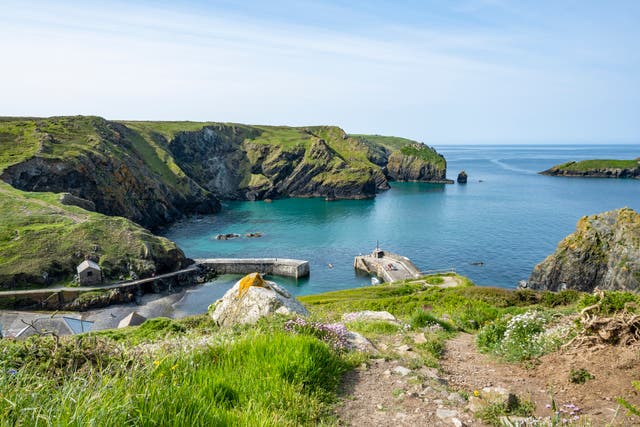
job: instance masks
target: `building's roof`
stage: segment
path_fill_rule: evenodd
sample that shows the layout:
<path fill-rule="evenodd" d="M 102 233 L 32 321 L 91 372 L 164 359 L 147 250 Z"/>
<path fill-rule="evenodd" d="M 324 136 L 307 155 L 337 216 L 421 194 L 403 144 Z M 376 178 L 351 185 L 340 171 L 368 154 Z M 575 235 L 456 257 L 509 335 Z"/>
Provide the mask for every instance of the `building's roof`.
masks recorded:
<path fill-rule="evenodd" d="M 121 320 L 118 325 L 118 328 L 121 328 L 129 326 L 136 326 L 141 324 L 145 322 L 147 319 L 143 316 L 134 311 Z"/>
<path fill-rule="evenodd" d="M 93 261 L 89 260 L 85 260 L 77 266 L 77 272 L 79 273 L 85 270 L 90 269 L 96 270 L 100 271 L 101 270 L 99 265 Z"/>
<path fill-rule="evenodd" d="M 74 334 L 77 334 L 91 331 L 91 330 L 95 322 L 64 316 L 63 315 L 63 319 L 72 330 Z"/>
<path fill-rule="evenodd" d="M 24 339 L 33 335 L 52 333 L 58 336 L 69 335 L 75 334 L 72 329 L 64 319 L 58 317 L 54 318 L 50 317 L 40 318 L 33 320 L 32 325 L 28 325 L 16 334 L 16 339 Z"/>

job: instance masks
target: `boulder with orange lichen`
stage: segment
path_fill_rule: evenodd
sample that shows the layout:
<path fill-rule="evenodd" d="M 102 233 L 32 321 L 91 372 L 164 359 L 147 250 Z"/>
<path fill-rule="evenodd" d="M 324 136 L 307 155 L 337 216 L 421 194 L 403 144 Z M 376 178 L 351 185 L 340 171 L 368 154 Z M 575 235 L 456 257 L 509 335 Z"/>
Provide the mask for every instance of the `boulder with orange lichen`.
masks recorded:
<path fill-rule="evenodd" d="M 262 317 L 274 314 L 291 314 L 295 313 L 306 316 L 308 312 L 305 307 L 284 289 L 273 282 L 264 280 L 259 273 L 251 273 L 241 279 L 220 299 L 210 306 L 210 314 L 219 326 L 231 326 L 237 324 L 251 324 L 256 322 Z"/>

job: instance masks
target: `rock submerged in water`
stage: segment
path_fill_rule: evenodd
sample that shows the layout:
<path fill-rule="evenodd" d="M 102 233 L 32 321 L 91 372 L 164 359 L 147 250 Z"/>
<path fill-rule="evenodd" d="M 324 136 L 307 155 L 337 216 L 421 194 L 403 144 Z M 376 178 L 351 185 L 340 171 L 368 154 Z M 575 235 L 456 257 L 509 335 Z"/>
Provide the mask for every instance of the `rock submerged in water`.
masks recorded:
<path fill-rule="evenodd" d="M 528 281 L 519 286 L 534 289 L 555 291 L 569 289 L 591 292 L 597 287 L 602 290 L 619 290 L 640 291 L 640 215 L 630 208 L 623 208 L 599 214 L 583 217 L 578 221 L 576 231 L 568 236 L 559 243 L 555 252 L 535 267 Z"/>
<path fill-rule="evenodd" d="M 305 316 L 309 314 L 305 307 L 284 289 L 273 282 L 264 280 L 259 273 L 251 273 L 241 279 L 220 299 L 214 303 L 210 309 L 211 317 L 220 326 L 231 326 L 237 324 L 252 324 L 256 322 L 262 317 L 274 314 L 291 314 L 295 313 Z"/>
<path fill-rule="evenodd" d="M 467 174 L 464 170 L 460 172 L 457 177 L 457 182 L 460 184 L 466 184 L 468 179 L 468 175 Z"/>

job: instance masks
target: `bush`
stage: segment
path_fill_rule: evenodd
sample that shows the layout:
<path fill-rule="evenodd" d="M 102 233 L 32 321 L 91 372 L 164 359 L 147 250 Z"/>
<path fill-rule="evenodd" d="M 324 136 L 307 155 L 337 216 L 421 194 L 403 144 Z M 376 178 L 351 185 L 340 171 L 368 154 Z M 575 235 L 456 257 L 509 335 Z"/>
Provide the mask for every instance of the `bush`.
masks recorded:
<path fill-rule="evenodd" d="M 586 381 L 594 378 L 595 377 L 584 368 L 579 369 L 571 369 L 569 377 L 569 382 L 576 384 L 584 384 Z"/>
<path fill-rule="evenodd" d="M 507 316 L 484 327 L 479 333 L 477 339 L 478 346 L 483 350 L 492 352 L 510 361 L 521 361 L 540 356 L 556 349 L 567 339 L 570 331 L 569 327 L 549 328 L 552 316 L 538 311 L 530 311 L 514 316 Z"/>
<path fill-rule="evenodd" d="M 615 291 L 605 291 L 602 298 L 597 294 L 587 294 L 579 301 L 579 307 L 583 308 L 597 304 L 601 304 L 597 313 L 599 314 L 608 316 L 624 310 L 632 312 L 637 312 L 640 304 L 640 295 L 634 294 L 629 292 Z"/>

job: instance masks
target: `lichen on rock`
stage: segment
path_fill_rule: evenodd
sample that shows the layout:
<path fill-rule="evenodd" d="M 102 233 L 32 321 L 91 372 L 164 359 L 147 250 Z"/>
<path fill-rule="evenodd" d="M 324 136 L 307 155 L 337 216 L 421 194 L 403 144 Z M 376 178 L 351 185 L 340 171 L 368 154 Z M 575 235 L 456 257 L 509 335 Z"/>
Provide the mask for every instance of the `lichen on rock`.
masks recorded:
<path fill-rule="evenodd" d="M 297 314 L 305 316 L 309 314 L 305 307 L 284 289 L 273 282 L 264 280 L 259 273 L 252 273 L 242 278 L 219 300 L 210 306 L 210 315 L 219 326 L 230 326 L 238 324 L 252 324 L 256 322 L 262 317 L 274 314 Z"/>

